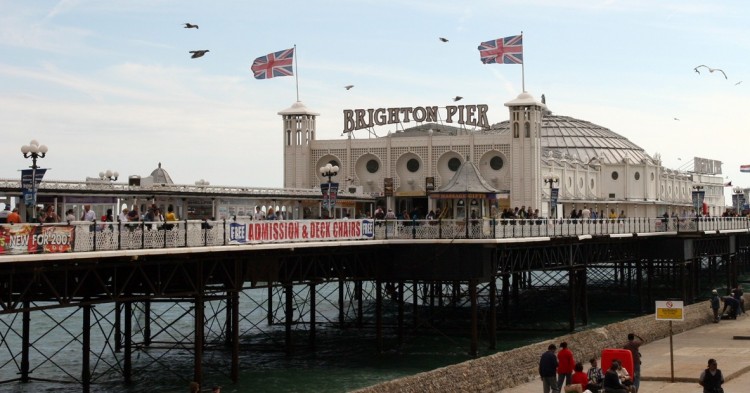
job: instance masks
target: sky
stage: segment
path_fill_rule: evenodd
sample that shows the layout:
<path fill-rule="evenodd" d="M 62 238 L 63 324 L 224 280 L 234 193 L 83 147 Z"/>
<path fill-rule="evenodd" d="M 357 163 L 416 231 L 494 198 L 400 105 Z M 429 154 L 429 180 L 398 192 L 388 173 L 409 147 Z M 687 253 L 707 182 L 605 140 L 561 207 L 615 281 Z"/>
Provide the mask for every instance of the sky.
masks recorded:
<path fill-rule="evenodd" d="M 32 161 L 21 156 L 20 147 L 35 138 L 50 149 L 39 165 L 51 169 L 45 177 L 57 180 L 84 180 L 110 168 L 124 178 L 130 175 L 148 176 L 160 161 L 176 183 L 191 184 L 202 178 L 214 185 L 283 187 L 282 122 L 278 112 L 291 106 L 298 98 L 310 109 L 319 113 L 316 138 L 342 140 L 344 109 L 453 105 L 452 97 L 463 96 L 462 104 L 489 104 L 488 118 L 491 124 L 509 119 L 505 103 L 522 93 L 522 65 L 481 64 L 477 47 L 480 42 L 523 33 L 525 90 L 538 99 L 545 93 L 548 108 L 558 115 L 569 116 L 603 126 L 631 140 L 651 155 L 659 153 L 666 168 L 686 168 L 695 156 L 723 161 L 723 175 L 736 186 L 750 187 L 750 174 L 740 174 L 739 166 L 750 162 L 745 150 L 750 69 L 750 6 L 746 1 L 664 0 L 498 0 L 482 1 L 404 0 L 238 1 L 156 0 L 102 1 L 87 0 L 0 1 L 0 126 L 3 130 L 0 146 L 0 178 L 16 178 Z M 255 80 L 249 68 L 255 58 L 296 45 L 297 76 Z M 698 64 L 724 70 L 727 80 L 720 72 L 693 71 Z M 191 60 L 189 50 L 211 50 L 204 57 Z M 380 137 L 397 128 L 391 124 L 374 129 Z M 369 138 L 366 129 L 353 132 L 353 138 Z M 185 21 L 199 25 L 199 29 L 182 28 Z"/>

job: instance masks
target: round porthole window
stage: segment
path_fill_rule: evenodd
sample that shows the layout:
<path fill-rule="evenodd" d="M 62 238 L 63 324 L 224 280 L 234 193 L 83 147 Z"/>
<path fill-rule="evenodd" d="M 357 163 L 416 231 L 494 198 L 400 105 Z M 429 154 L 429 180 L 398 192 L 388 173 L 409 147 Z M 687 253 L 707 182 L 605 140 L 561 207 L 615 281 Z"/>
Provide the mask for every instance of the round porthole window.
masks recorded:
<path fill-rule="evenodd" d="M 611 175 L 611 177 L 613 180 L 617 180 L 619 176 L 619 175 L 617 171 L 613 171 Z"/>
<path fill-rule="evenodd" d="M 372 159 L 366 162 L 366 170 L 370 173 L 376 173 L 379 169 L 379 164 L 377 160 Z"/>
<path fill-rule="evenodd" d="M 634 177 L 635 180 L 639 180 L 640 178 L 640 174 L 639 172 L 635 172 Z"/>
<path fill-rule="evenodd" d="M 406 166 L 409 171 L 413 173 L 418 171 L 420 167 L 420 162 L 416 159 L 412 158 L 407 161 Z"/>
<path fill-rule="evenodd" d="M 456 172 L 459 168 L 461 164 L 461 160 L 455 157 L 454 157 L 450 159 L 449 158 L 448 165 L 447 163 L 449 169 L 454 172 Z"/>
<path fill-rule="evenodd" d="M 495 156 L 491 158 L 490 163 L 490 167 L 494 170 L 501 170 L 504 164 L 503 159 L 499 156 Z"/>

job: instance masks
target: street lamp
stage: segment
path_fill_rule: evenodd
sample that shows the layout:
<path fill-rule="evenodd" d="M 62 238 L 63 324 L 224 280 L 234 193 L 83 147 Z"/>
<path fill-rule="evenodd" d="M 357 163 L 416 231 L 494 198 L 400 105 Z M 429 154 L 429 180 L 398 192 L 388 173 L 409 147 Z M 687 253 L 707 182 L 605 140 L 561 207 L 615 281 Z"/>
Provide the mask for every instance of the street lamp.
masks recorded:
<path fill-rule="evenodd" d="M 337 165 L 333 165 L 329 163 L 324 166 L 320 167 L 320 173 L 322 177 L 328 177 L 327 185 L 326 196 L 324 205 L 326 208 L 330 217 L 332 218 L 331 209 L 331 194 L 332 178 L 338 174 L 339 168 Z"/>
<path fill-rule="evenodd" d="M 120 174 L 116 171 L 112 171 L 108 169 L 99 173 L 99 176 L 100 180 L 104 180 L 115 181 L 118 179 L 119 175 Z"/>
<path fill-rule="evenodd" d="M 198 179 L 200 180 L 195 181 L 195 185 L 201 187 L 205 187 L 211 184 L 210 183 L 210 182 L 203 179 Z"/>
<path fill-rule="evenodd" d="M 693 186 L 692 199 L 696 217 L 702 216 L 702 209 L 705 196 L 704 186 L 700 185 Z"/>
<path fill-rule="evenodd" d="M 37 165 L 37 159 L 45 157 L 48 150 L 47 145 L 39 145 L 38 141 L 32 139 L 28 145 L 24 145 L 20 148 L 24 158 L 32 158 L 32 164 L 30 167 L 32 170 L 31 186 L 32 194 L 31 200 L 33 209 L 32 210 L 32 217 L 36 220 L 36 171 L 39 167 Z"/>
<path fill-rule="evenodd" d="M 550 189 L 549 204 L 549 215 L 551 219 L 553 212 L 553 207 L 556 203 L 557 197 L 557 188 L 554 188 L 554 184 L 559 182 L 559 177 L 553 173 L 550 173 L 544 176 L 544 183 L 549 185 Z"/>
<path fill-rule="evenodd" d="M 736 208 L 736 216 L 741 216 L 742 214 L 742 208 L 745 202 L 745 199 L 743 189 L 740 187 L 734 187 L 733 190 L 733 204 Z"/>

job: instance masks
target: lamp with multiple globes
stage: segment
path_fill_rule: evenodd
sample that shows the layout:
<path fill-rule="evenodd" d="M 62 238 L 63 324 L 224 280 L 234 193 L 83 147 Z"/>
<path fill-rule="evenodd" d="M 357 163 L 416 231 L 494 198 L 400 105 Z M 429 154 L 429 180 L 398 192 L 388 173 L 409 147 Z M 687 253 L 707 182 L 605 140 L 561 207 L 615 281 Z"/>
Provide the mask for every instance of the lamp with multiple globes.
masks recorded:
<path fill-rule="evenodd" d="M 116 171 L 112 171 L 108 169 L 99 173 L 99 176 L 100 180 L 104 180 L 115 181 L 118 179 L 119 175 L 120 174 Z"/>
<path fill-rule="evenodd" d="M 320 173 L 322 177 L 327 177 L 328 181 L 327 196 L 326 202 L 324 206 L 329 213 L 329 217 L 333 217 L 332 212 L 330 212 L 331 208 L 331 189 L 332 177 L 336 176 L 339 171 L 339 166 L 329 163 L 324 166 L 320 167 Z"/>
<path fill-rule="evenodd" d="M 24 158 L 32 158 L 32 164 L 30 167 L 32 171 L 31 188 L 32 186 L 32 217 L 36 220 L 36 170 L 40 168 L 37 165 L 37 160 L 45 157 L 48 150 L 47 145 L 40 145 L 36 139 L 30 141 L 29 145 L 24 145 L 20 148 Z"/>

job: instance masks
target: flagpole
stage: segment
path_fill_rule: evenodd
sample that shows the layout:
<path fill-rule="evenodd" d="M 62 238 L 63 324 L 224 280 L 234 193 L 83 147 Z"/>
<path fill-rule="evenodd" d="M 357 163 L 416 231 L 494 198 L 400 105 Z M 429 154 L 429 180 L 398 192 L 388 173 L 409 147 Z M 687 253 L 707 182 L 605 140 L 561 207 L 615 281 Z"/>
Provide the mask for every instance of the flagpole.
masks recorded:
<path fill-rule="evenodd" d="M 294 58 L 295 70 L 294 74 L 295 74 L 296 94 L 297 98 L 297 102 L 299 102 L 299 93 L 298 76 L 297 57 L 296 48 L 296 44 L 294 44 Z"/>
<path fill-rule="evenodd" d="M 525 87 L 525 78 L 524 67 L 525 59 L 522 59 L 521 66 L 522 64 L 522 92 L 526 92 Z M 521 37 L 523 43 L 523 31 L 521 31 Z"/>

